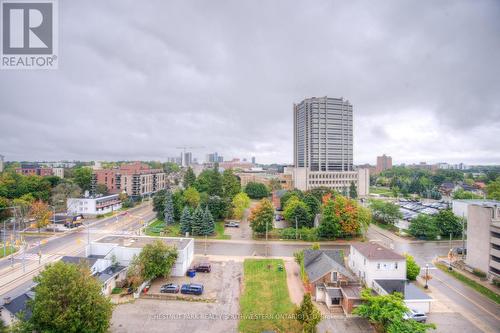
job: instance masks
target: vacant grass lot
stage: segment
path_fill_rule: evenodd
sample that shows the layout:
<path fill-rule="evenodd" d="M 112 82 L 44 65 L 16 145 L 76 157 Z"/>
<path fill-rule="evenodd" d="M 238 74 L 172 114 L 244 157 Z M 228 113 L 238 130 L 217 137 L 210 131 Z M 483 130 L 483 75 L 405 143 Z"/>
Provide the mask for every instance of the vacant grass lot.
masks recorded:
<path fill-rule="evenodd" d="M 160 236 L 162 231 L 165 231 L 164 236 L 169 237 L 175 237 L 186 236 L 181 234 L 180 229 L 180 224 L 176 223 L 167 227 L 165 230 L 164 225 L 164 221 L 157 219 L 148 226 L 145 231 L 146 235 L 151 236 Z M 215 235 L 209 237 L 209 238 L 222 239 L 230 239 L 230 235 L 224 235 L 224 221 L 219 221 L 215 223 Z M 197 237 L 203 238 L 203 236 L 194 236 L 194 238 L 199 238 Z"/>
<path fill-rule="evenodd" d="M 369 189 L 370 193 L 377 194 L 388 197 L 392 197 L 393 195 L 392 191 L 387 187 L 379 187 L 371 186 Z"/>
<path fill-rule="evenodd" d="M 252 333 L 259 333 L 265 331 L 288 332 L 301 332 L 302 330 L 299 322 L 292 318 L 295 307 L 289 297 L 286 278 L 286 273 L 283 260 L 273 259 L 246 259 L 244 263 L 244 284 L 243 291 L 240 301 L 241 317 L 239 327 L 239 332 Z M 277 270 L 279 265 L 283 267 L 282 271 Z"/>

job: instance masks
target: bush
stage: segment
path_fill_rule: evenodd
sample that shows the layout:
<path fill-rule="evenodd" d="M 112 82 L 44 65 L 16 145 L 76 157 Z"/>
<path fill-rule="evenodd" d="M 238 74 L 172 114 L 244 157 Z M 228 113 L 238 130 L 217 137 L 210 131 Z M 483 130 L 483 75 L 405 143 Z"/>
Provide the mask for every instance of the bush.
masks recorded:
<path fill-rule="evenodd" d="M 482 278 L 486 278 L 487 274 L 482 271 L 477 269 L 473 269 L 472 273 L 476 276 Z"/>
<path fill-rule="evenodd" d="M 297 235 L 296 234 L 296 229 L 291 227 L 290 228 L 286 228 L 277 230 L 278 234 L 278 236 L 282 239 L 296 239 L 296 235 L 299 239 L 306 241 L 318 241 L 319 239 L 318 232 L 317 228 L 309 228 L 305 227 L 297 229 Z"/>
<path fill-rule="evenodd" d="M 412 256 L 408 254 L 405 254 L 406 260 L 406 271 L 407 279 L 414 281 L 420 273 L 420 266 L 417 264 Z"/>
<path fill-rule="evenodd" d="M 263 184 L 254 182 L 249 182 L 245 188 L 245 193 L 247 193 L 250 198 L 255 199 L 261 199 L 266 197 L 269 196 L 269 192 L 267 187 Z"/>

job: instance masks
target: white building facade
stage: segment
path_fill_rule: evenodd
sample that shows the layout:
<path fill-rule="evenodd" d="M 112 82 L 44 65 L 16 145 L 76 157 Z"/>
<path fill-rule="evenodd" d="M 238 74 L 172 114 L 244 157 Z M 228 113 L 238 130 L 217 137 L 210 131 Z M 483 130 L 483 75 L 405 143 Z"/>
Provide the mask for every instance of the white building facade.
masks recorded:
<path fill-rule="evenodd" d="M 85 216 L 93 216 L 100 215 L 112 212 L 117 210 L 121 208 L 122 204 L 118 194 L 92 198 L 67 198 L 67 210 L 69 214 L 77 215 L 81 214 Z"/>
<path fill-rule="evenodd" d="M 351 271 L 368 287 L 372 289 L 374 280 L 379 279 L 406 279 L 406 258 L 393 251 L 376 244 L 370 243 L 358 243 L 360 244 L 351 245 L 348 264 Z"/>

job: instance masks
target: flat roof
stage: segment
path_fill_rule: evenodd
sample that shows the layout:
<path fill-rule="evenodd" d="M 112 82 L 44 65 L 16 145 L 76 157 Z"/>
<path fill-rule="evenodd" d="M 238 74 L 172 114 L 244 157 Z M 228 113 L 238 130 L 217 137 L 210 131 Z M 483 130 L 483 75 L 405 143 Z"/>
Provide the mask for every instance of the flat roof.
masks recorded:
<path fill-rule="evenodd" d="M 378 279 L 374 281 L 388 293 L 393 294 L 391 293 L 398 292 L 403 294 L 405 300 L 431 300 L 432 298 L 425 293 L 415 285 L 406 280 L 390 279 Z"/>
<path fill-rule="evenodd" d="M 161 237 L 139 236 L 109 235 L 111 236 L 106 236 L 95 241 L 92 243 L 113 244 L 123 247 L 134 248 L 143 248 L 145 245 L 150 244 L 157 240 L 163 241 L 166 245 L 171 246 L 175 246 L 176 248 L 181 250 L 187 247 L 190 242 L 193 241 L 193 238 L 171 237 Z"/>
<path fill-rule="evenodd" d="M 353 299 L 360 299 L 361 297 L 361 292 L 362 288 L 359 286 L 341 286 L 341 289 L 346 298 Z"/>

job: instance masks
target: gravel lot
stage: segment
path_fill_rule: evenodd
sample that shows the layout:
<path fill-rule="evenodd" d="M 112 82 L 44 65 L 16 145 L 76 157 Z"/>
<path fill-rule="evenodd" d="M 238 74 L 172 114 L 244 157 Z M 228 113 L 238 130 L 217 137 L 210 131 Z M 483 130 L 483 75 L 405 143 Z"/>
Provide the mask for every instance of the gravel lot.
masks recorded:
<path fill-rule="evenodd" d="M 186 277 L 169 279 L 168 281 L 178 283 L 191 281 L 204 284 L 207 291 L 203 297 L 215 297 L 215 302 L 168 300 L 161 300 L 139 299 L 132 303 L 117 306 L 113 313 L 111 331 L 119 333 L 130 332 L 187 332 L 191 333 L 214 332 L 237 332 L 238 320 L 230 317 L 239 314 L 239 299 L 242 274 L 242 265 L 233 261 L 225 262 L 212 262 L 212 273 L 200 273 L 193 279 Z M 158 281 L 152 285 L 152 293 L 157 289 L 165 281 Z"/>

